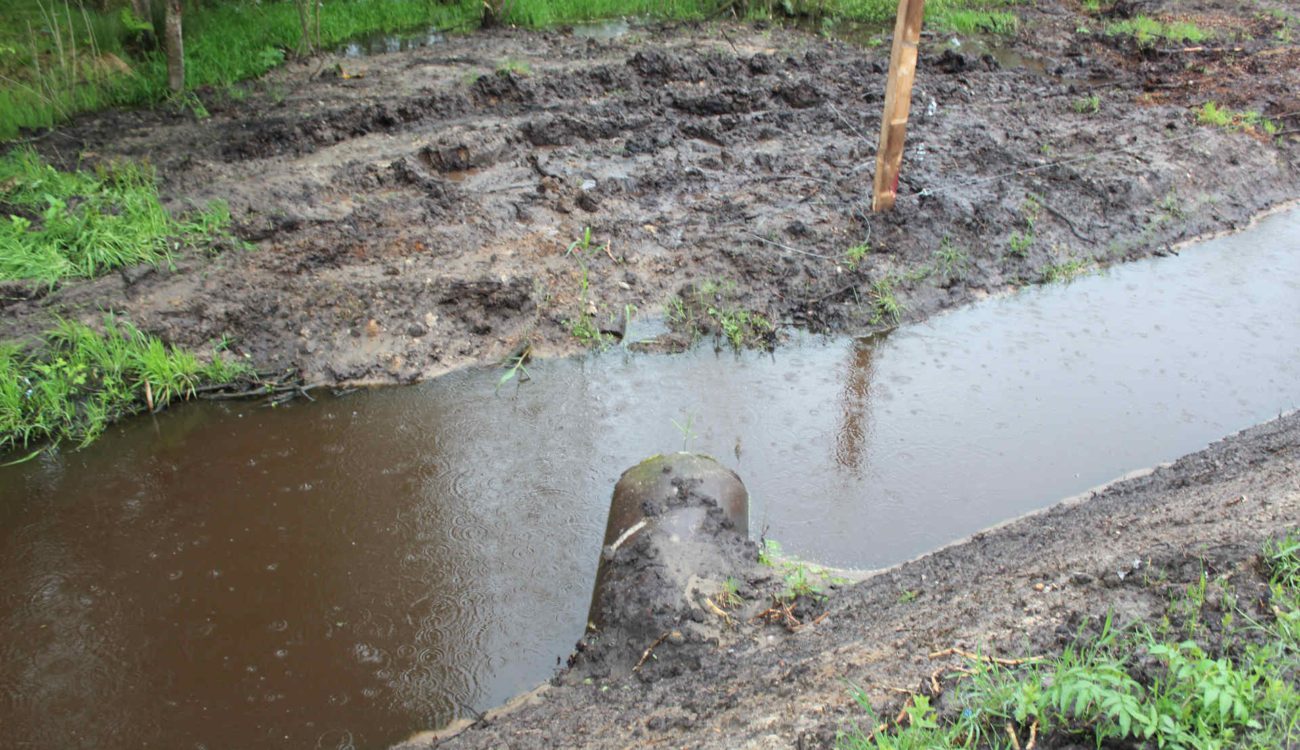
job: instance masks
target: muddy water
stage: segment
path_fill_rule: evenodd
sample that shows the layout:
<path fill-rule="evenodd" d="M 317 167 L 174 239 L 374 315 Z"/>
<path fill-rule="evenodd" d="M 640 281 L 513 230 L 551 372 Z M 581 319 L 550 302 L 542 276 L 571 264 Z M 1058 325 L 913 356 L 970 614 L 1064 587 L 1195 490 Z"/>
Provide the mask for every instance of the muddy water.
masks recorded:
<path fill-rule="evenodd" d="M 678 357 L 633 356 L 617 350 L 583 360 L 536 363 L 529 382 L 496 390 L 497 372 L 466 372 L 415 387 L 372 391 L 269 411 L 245 405 L 198 405 L 128 422 L 91 447 L 0 470 L 0 720 L 8 740 L 26 747 L 377 747 L 491 704 L 547 677 L 581 631 L 611 486 L 622 470 L 648 453 L 688 447 L 713 453 L 739 472 L 754 495 L 750 527 L 781 541 L 789 552 L 835 565 L 871 567 L 893 563 L 1140 467 L 1172 458 L 1300 404 L 1300 210 L 1266 219 L 1249 233 L 1214 240 L 1173 258 L 1130 264 L 1107 274 L 991 300 L 871 340 L 802 340 L 771 355 L 700 350 Z"/>

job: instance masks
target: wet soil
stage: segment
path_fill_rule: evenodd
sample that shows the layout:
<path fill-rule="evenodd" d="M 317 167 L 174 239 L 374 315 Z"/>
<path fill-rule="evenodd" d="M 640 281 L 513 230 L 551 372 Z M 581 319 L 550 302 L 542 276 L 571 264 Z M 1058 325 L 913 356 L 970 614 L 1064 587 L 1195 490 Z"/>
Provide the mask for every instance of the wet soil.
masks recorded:
<path fill-rule="evenodd" d="M 212 257 L 182 253 L 171 268 L 134 270 L 53 291 L 9 289 L 0 303 L 9 335 L 31 335 L 60 313 L 93 321 L 110 308 L 174 342 L 200 347 L 224 338 L 262 367 L 297 367 L 311 382 L 409 382 L 472 363 L 496 361 L 530 343 L 535 354 L 559 354 L 589 345 L 570 334 L 574 320 L 617 332 L 631 304 L 638 316 L 676 310 L 675 300 L 699 301 L 698 289 L 721 289 L 658 345 L 671 348 L 719 325 L 706 309 L 760 311 L 783 328 L 863 332 L 890 324 L 880 308 L 892 295 L 906 320 L 1044 278 L 1071 261 L 1105 264 L 1161 252 L 1176 240 L 1239 224 L 1261 209 L 1297 195 L 1297 48 L 1283 41 L 1286 22 L 1257 4 L 1170 4 L 1166 10 L 1221 34 L 1198 48 L 1145 47 L 1076 30 L 1105 24 L 1068 3 L 1027 8 L 1023 29 L 997 57 L 952 50 L 951 40 L 931 36 L 921 59 L 898 210 L 882 217 L 867 212 L 888 50 L 862 48 L 793 31 L 721 24 L 639 27 L 612 38 L 505 30 L 448 37 L 427 47 L 357 59 L 339 56 L 289 66 L 231 96 L 210 94 L 208 120 L 154 111 L 108 112 L 86 118 L 36 143 L 48 156 L 65 163 L 125 156 L 152 160 L 173 208 L 214 199 L 229 200 L 240 237 L 257 247 Z M 1228 107 L 1258 110 L 1284 127 L 1280 138 L 1197 125 L 1192 110 L 1210 98 Z M 590 225 L 595 242 L 579 258 L 566 250 Z M 873 249 L 858 263 L 847 262 L 843 251 L 867 241 Z M 1096 93 L 1100 112 L 1076 112 L 1077 99 Z M 1142 12 L 1162 16 L 1158 2 Z"/>
<path fill-rule="evenodd" d="M 903 698 L 898 691 L 932 692 L 936 668 L 961 666 L 958 656 L 930 656 L 950 648 L 1008 657 L 1056 654 L 1080 632 L 1096 630 L 1107 615 L 1118 625 L 1157 621 L 1200 575 L 1229 578 L 1254 616 L 1268 617 L 1249 592 L 1261 593 L 1260 543 L 1300 524 L 1300 415 L 1293 414 L 1239 434 L 1147 474 L 1007 524 L 833 593 L 824 617 L 810 610 L 794 628 L 732 617 L 730 626 L 714 613 L 698 619 L 714 624 L 716 647 L 702 651 L 687 640 L 657 644 L 654 669 L 610 679 L 580 660 L 572 672 L 465 727 L 414 737 L 401 748 L 557 747 L 832 748 L 837 732 L 868 721 L 851 696 L 848 684 L 863 687 L 881 717 L 894 714 Z M 1219 622 L 1230 605 L 1211 595 L 1199 615 L 1207 622 Z M 1040 738 L 1040 747 L 1079 747 L 1068 738 Z"/>

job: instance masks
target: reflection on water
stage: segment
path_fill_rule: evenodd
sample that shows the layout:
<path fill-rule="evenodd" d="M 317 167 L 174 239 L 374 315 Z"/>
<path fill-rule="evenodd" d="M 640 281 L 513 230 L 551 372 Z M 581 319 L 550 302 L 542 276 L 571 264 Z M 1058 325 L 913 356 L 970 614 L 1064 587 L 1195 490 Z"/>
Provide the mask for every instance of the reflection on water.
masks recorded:
<path fill-rule="evenodd" d="M 202 404 L 126 423 L 89 448 L 0 469 L 0 724 L 17 747 L 378 747 L 494 703 L 546 678 L 580 635 L 611 488 L 622 470 L 648 454 L 682 447 L 677 423 L 692 422 L 691 448 L 712 453 L 741 474 L 753 495 L 751 524 L 797 555 L 833 565 L 871 567 L 893 563 L 1127 472 L 1195 450 L 1213 439 L 1300 405 L 1300 216 L 1293 211 L 1174 258 L 1126 265 L 1109 274 L 984 302 L 872 340 L 799 340 L 774 354 L 694 352 L 678 357 L 631 356 L 616 350 L 590 359 L 535 363 L 530 382 L 496 391 L 497 372 L 465 372 L 416 387 L 377 390 L 274 410 Z"/>

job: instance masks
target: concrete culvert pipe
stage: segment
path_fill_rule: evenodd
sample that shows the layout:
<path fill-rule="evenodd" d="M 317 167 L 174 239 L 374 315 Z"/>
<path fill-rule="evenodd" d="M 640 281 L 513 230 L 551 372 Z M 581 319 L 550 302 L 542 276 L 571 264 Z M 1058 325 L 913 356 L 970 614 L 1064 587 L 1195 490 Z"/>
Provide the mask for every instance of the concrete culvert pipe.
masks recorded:
<path fill-rule="evenodd" d="M 730 577 L 752 569 L 757 549 L 748 539 L 749 496 L 739 477 L 710 456 L 687 453 L 654 456 L 625 471 L 614 488 L 589 614 L 589 628 L 574 660 L 602 674 L 633 669 L 648 643 L 668 637 L 678 649 L 691 642 L 699 604 L 695 598 L 712 594 Z M 702 632 L 694 634 L 701 643 L 706 635 Z"/>

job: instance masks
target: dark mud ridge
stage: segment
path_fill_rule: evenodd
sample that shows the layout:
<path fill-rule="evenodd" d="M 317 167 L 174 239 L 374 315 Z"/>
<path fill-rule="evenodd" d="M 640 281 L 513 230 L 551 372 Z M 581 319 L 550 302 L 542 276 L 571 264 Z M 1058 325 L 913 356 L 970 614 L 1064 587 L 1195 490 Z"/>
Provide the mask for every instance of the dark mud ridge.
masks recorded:
<path fill-rule="evenodd" d="M 1116 625 L 1155 620 L 1204 573 L 1258 586 L 1260 543 L 1300 524 L 1300 415 L 1292 414 L 1224 440 L 1152 472 L 1003 525 L 919 559 L 876 574 L 859 584 L 836 586 L 828 600 L 772 617 L 773 569 L 732 557 L 735 532 L 724 524 L 704 522 L 723 542 L 712 562 L 731 557 L 734 567 L 703 566 L 690 596 L 678 599 L 680 606 L 647 608 L 603 642 L 599 629 L 585 639 L 566 673 L 476 721 L 417 736 L 398 747 L 494 748 L 671 746 L 705 748 L 831 748 L 837 732 L 865 719 L 846 685 L 864 686 L 875 706 L 903 701 L 891 685 L 928 693 L 936 666 L 958 666 L 958 657 L 930 657 L 951 648 L 1010 656 L 1056 654 L 1080 632 L 1112 615 Z M 664 568 L 647 538 L 635 552 L 619 550 L 620 564 L 642 571 Z M 679 493 L 664 508 L 700 508 L 717 521 L 717 504 L 678 483 Z M 741 578 L 737 599 L 725 610 L 719 607 L 724 574 Z M 1202 617 L 1217 623 L 1225 603 L 1209 597 Z M 636 632 L 641 641 L 622 643 L 621 637 Z"/>
<path fill-rule="evenodd" d="M 396 54 L 291 66 L 251 85 L 240 101 L 210 95 L 211 118 L 200 121 L 158 112 L 110 112 L 88 117 L 37 142 L 48 156 L 64 163 L 126 156 L 153 160 L 174 207 L 216 198 L 229 201 L 241 235 L 256 251 L 180 257 L 173 268 L 145 269 L 57 289 L 6 294 L 2 312 L 11 335 L 31 335 L 60 314 L 95 322 L 107 308 L 172 341 L 198 347 L 223 337 L 263 367 L 297 367 L 309 382 L 409 382 L 468 364 L 496 362 L 530 344 L 537 355 L 558 354 L 590 345 L 571 334 L 576 321 L 618 336 L 626 316 L 669 316 L 674 332 L 654 345 L 670 349 L 717 330 L 729 313 L 759 313 L 783 328 L 863 332 L 1023 285 L 1166 250 L 1176 241 L 1243 223 L 1261 209 L 1300 195 L 1295 133 L 1300 52 L 1277 42 L 1273 22 L 1247 8 L 1177 4 L 1176 12 L 1237 40 L 1233 45 L 1153 50 L 1076 29 L 1100 23 L 1069 4 L 1025 8 L 1024 30 L 1001 59 L 1033 61 L 1031 66 L 1002 67 L 995 57 L 944 49 L 949 40 L 932 37 L 922 54 L 898 210 L 883 216 L 867 212 L 888 50 L 856 47 L 792 31 L 723 25 L 638 28 L 613 41 L 502 29 Z M 1197 124 L 1194 110 L 1211 98 L 1227 109 L 1261 111 L 1284 128 L 1280 136 Z M 595 241 L 580 254 L 566 252 L 588 226 Z M 767 345 L 780 340 L 759 327 L 748 343 Z M 850 260 L 845 251 L 865 244 L 870 250 Z"/>

